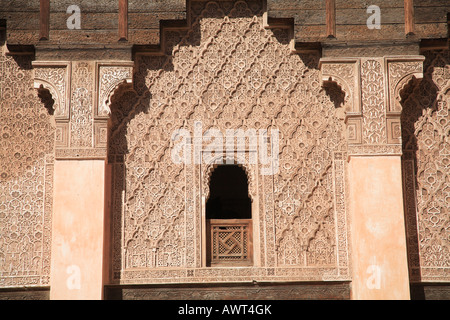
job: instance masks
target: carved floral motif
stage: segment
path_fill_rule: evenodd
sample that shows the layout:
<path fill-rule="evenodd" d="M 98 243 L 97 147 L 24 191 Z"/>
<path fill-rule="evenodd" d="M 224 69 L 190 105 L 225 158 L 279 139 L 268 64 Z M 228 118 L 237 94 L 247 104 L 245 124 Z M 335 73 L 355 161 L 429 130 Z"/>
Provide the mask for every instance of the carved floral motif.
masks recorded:
<path fill-rule="evenodd" d="M 50 92 L 53 103 L 52 107 L 55 117 L 61 119 L 68 119 L 69 117 L 68 95 L 67 95 L 69 88 L 67 87 L 68 79 L 68 73 L 70 72 L 70 68 L 68 64 L 62 63 L 60 65 L 56 64 L 52 65 L 44 65 L 34 64 L 34 86 L 38 91 L 43 90 L 47 90 Z"/>
<path fill-rule="evenodd" d="M 377 60 L 367 60 L 362 62 L 361 69 L 361 97 L 363 113 L 363 142 L 370 145 L 385 144 L 386 142 L 385 103 L 384 78 L 384 73 L 381 61 Z"/>
<path fill-rule="evenodd" d="M 128 85 L 132 82 L 133 69 L 132 65 L 128 66 L 120 66 L 116 65 L 100 65 L 98 72 L 99 81 L 98 98 L 98 104 L 96 112 L 96 115 L 101 116 L 109 116 L 110 112 L 110 107 L 112 97 L 116 90 L 123 84 Z"/>

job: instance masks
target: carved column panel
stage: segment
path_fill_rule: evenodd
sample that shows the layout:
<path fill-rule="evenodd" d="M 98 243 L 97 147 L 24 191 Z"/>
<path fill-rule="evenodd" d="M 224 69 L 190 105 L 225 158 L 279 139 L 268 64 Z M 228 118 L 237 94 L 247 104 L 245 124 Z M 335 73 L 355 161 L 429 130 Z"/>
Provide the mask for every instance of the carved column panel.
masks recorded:
<path fill-rule="evenodd" d="M 391 57 L 344 59 L 321 59 L 322 79 L 325 85 L 329 82 L 335 82 L 345 93 L 344 101 L 348 138 L 349 183 L 348 188 L 351 223 L 352 277 L 353 299 L 409 299 L 409 285 L 401 174 L 401 158 L 402 153 L 400 116 L 402 111 L 400 93 L 412 78 L 422 79 L 424 57 L 414 56 L 412 57 Z"/>
<path fill-rule="evenodd" d="M 50 280 L 50 299 L 101 299 L 103 294 L 103 285 L 108 273 L 109 259 L 104 260 L 104 255 L 109 243 L 105 243 L 108 220 L 108 206 L 110 169 L 107 163 L 107 146 L 109 109 L 114 93 L 124 85 L 128 87 L 132 83 L 133 63 L 128 62 L 104 63 L 89 61 L 74 61 L 70 62 L 34 62 L 34 85 L 44 105 L 54 117 L 56 124 L 54 179 L 52 240 Z"/>

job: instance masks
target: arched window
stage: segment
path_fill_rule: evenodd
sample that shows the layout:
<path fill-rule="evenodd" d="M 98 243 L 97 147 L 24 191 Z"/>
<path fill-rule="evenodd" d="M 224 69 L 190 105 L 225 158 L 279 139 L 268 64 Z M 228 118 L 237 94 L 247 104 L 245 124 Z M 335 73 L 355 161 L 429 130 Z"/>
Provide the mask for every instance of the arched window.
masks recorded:
<path fill-rule="evenodd" d="M 247 176 L 244 170 L 238 165 L 220 165 L 213 171 L 210 181 L 210 195 L 206 205 L 207 233 L 207 262 L 209 266 L 222 265 L 248 265 L 252 263 L 252 223 L 251 200 L 248 194 L 248 185 Z"/>

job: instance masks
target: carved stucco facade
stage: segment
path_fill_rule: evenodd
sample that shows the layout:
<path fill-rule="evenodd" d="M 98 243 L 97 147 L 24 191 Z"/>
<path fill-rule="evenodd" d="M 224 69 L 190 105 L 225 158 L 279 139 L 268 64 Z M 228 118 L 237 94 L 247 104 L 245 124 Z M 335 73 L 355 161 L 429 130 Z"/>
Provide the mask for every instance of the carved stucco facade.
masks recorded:
<path fill-rule="evenodd" d="M 336 108 L 321 86 L 317 56 L 291 55 L 288 29 L 264 29 L 261 4 L 256 3 L 193 3 L 192 29 L 184 31 L 170 31 L 166 36 L 167 51 L 172 54 L 160 57 L 139 56 L 135 90 L 127 92 L 112 105 L 113 119 L 109 151 L 110 162 L 113 167 L 113 263 L 114 280 L 120 283 L 201 281 L 205 282 L 266 280 L 271 279 L 296 280 L 349 279 L 345 203 L 334 196 L 343 194 L 346 146 L 342 120 L 338 120 Z M 225 268 L 206 268 L 202 259 L 202 201 L 209 189 L 208 179 L 213 167 L 204 161 L 199 165 L 175 165 L 171 157 L 171 136 L 176 129 L 184 128 L 194 134 L 195 121 L 201 121 L 203 133 L 211 128 L 226 129 L 267 129 L 276 128 L 280 130 L 280 171 L 275 177 L 261 175 L 261 165 L 249 164 L 249 153 L 255 152 L 249 144 L 237 148 L 246 155 L 241 161 L 247 173 L 255 223 L 255 266 L 236 270 Z M 119 107 L 128 113 L 115 117 L 113 112 Z M 335 186 L 333 177 L 338 177 L 339 183 Z"/>
<path fill-rule="evenodd" d="M 450 82 L 449 51 L 430 51 L 421 56 L 400 56 L 336 58 L 321 58 L 317 53 L 298 53 L 293 50 L 291 27 L 287 26 L 268 27 L 262 3 L 258 1 L 214 2 L 192 1 L 190 5 L 189 27 L 164 29 L 162 52 L 137 54 L 134 61 L 34 61 L 28 56 L 10 57 L 3 46 L 0 84 L 1 110 L 0 287 L 49 286 L 50 278 L 53 203 L 58 190 L 53 190 L 55 161 L 104 160 L 107 184 L 105 188 L 106 238 L 106 284 L 207 283 L 266 281 L 352 281 L 356 277 L 352 266 L 352 220 L 351 204 L 355 196 L 349 193 L 349 161 L 353 158 L 401 157 L 406 228 L 407 251 L 410 281 L 450 281 L 450 185 L 449 98 Z M 194 136 L 195 124 L 200 120 L 202 133 L 214 127 L 224 134 L 226 129 L 276 129 L 280 131 L 279 170 L 275 175 L 261 175 L 263 165 L 250 163 L 249 155 L 257 150 L 251 145 L 238 146 L 239 160 L 247 175 L 252 208 L 254 241 L 254 266 L 241 268 L 207 267 L 205 261 L 205 207 L 214 161 L 198 164 L 175 164 L 171 157 L 173 131 L 183 128 Z"/>
<path fill-rule="evenodd" d="M 0 90 L 1 156 L 0 211 L 0 287 L 43 286 L 49 285 L 51 228 L 53 193 L 52 189 L 54 156 L 54 123 L 45 108 L 39 107 L 40 102 L 33 88 L 33 82 L 31 61 L 26 57 L 16 57 L 5 56 L 3 51 L 0 60 L 1 69 Z"/>
<path fill-rule="evenodd" d="M 450 187 L 450 155 L 449 151 L 450 141 L 449 108 L 450 98 L 449 94 L 450 84 L 449 51 L 425 52 L 424 78 L 421 83 L 410 86 L 404 93 L 402 120 L 403 160 L 403 168 L 407 225 L 410 270 L 413 281 L 448 281 L 450 261 L 449 248 L 450 240 L 449 236 L 450 228 L 450 199 L 449 195 Z"/>

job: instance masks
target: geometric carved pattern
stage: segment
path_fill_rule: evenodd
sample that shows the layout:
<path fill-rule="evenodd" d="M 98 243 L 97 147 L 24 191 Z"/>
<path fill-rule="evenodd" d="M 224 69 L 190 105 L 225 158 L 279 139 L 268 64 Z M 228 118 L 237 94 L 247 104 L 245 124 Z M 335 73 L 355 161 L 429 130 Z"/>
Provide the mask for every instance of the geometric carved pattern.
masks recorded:
<path fill-rule="evenodd" d="M 347 155 L 404 154 L 402 159 L 409 262 L 412 281 L 450 281 L 450 51 L 427 51 L 424 57 L 340 59 L 320 59 L 316 54 L 292 54 L 290 29 L 279 26 L 269 30 L 263 16 L 262 1 L 192 1 L 190 5 L 189 28 L 168 28 L 163 32 L 163 54 L 137 56 L 133 87 L 133 62 L 32 62 L 30 57 L 0 56 L 0 287 L 27 286 L 44 286 L 49 284 L 53 168 L 54 158 L 104 158 L 108 149 L 113 171 L 113 278 L 116 283 L 260 280 L 349 280 L 345 184 Z M 208 198 L 209 180 L 214 164 L 185 166 L 171 163 L 171 132 L 182 127 L 192 131 L 194 121 L 202 121 L 203 129 L 280 129 L 280 154 L 279 171 L 274 177 L 260 175 L 262 165 L 251 165 L 244 156 L 236 158 L 246 171 L 256 226 L 254 266 L 236 269 L 216 267 L 207 269 L 202 262 L 202 196 Z M 222 254 L 247 259 L 252 249 L 242 236 L 250 234 L 244 226 L 238 231 L 216 231 L 226 235 L 216 244 Z M 340 119 L 345 112 L 346 137 Z M 110 114 L 112 120 L 108 138 L 107 120 Z M 243 153 L 250 154 L 256 150 L 244 147 Z M 39 97 L 49 111 L 40 108 Z M 424 77 L 422 83 L 410 81 Z"/>
<path fill-rule="evenodd" d="M 137 55 L 133 89 L 120 90 L 111 104 L 111 129 L 109 137 L 109 161 L 113 170 L 112 213 L 113 279 L 114 283 L 132 283 L 228 281 L 259 279 L 298 280 L 349 279 L 348 250 L 345 199 L 346 141 L 340 112 L 320 84 L 319 57 L 315 54 L 291 54 L 289 27 L 265 28 L 262 1 L 190 2 L 191 26 L 186 29 L 171 28 L 163 31 L 163 55 Z M 273 176 L 261 176 L 262 164 L 251 165 L 245 155 L 240 162 L 247 172 L 254 216 L 258 217 L 254 235 L 254 266 L 239 268 L 206 267 L 202 261 L 203 198 L 207 193 L 212 164 L 190 165 L 173 164 L 171 157 L 171 135 L 177 129 L 184 128 L 193 134 L 195 121 L 202 121 L 202 133 L 211 128 L 218 128 L 224 135 L 226 129 L 278 129 L 280 137 L 279 171 Z M 241 151 L 247 156 L 254 151 L 246 145 Z"/>
<path fill-rule="evenodd" d="M 39 286 L 45 286 L 49 285 L 50 265 L 52 195 L 54 139 L 55 129 L 47 110 L 41 107 L 41 103 L 33 87 L 33 78 L 31 66 L 31 57 L 25 56 L 15 57 L 0 55 L 0 188 L 0 287 Z M 54 76 L 61 77 L 59 71 L 64 69 L 57 69 Z M 58 104 L 58 110 L 62 110 L 63 104 Z"/>
<path fill-rule="evenodd" d="M 251 260 L 251 220 L 240 220 L 236 221 L 222 220 L 210 220 L 211 244 L 211 264 L 224 263 L 230 262 L 234 264 L 237 262 L 245 262 Z"/>
<path fill-rule="evenodd" d="M 424 78 L 421 83 L 406 87 L 403 93 L 403 112 L 402 116 L 403 138 L 403 163 L 406 217 L 407 224 L 409 259 L 412 281 L 450 281 L 450 113 L 449 109 L 450 103 L 450 59 L 449 50 L 443 51 L 429 51 L 425 53 L 426 59 L 424 63 Z"/>

